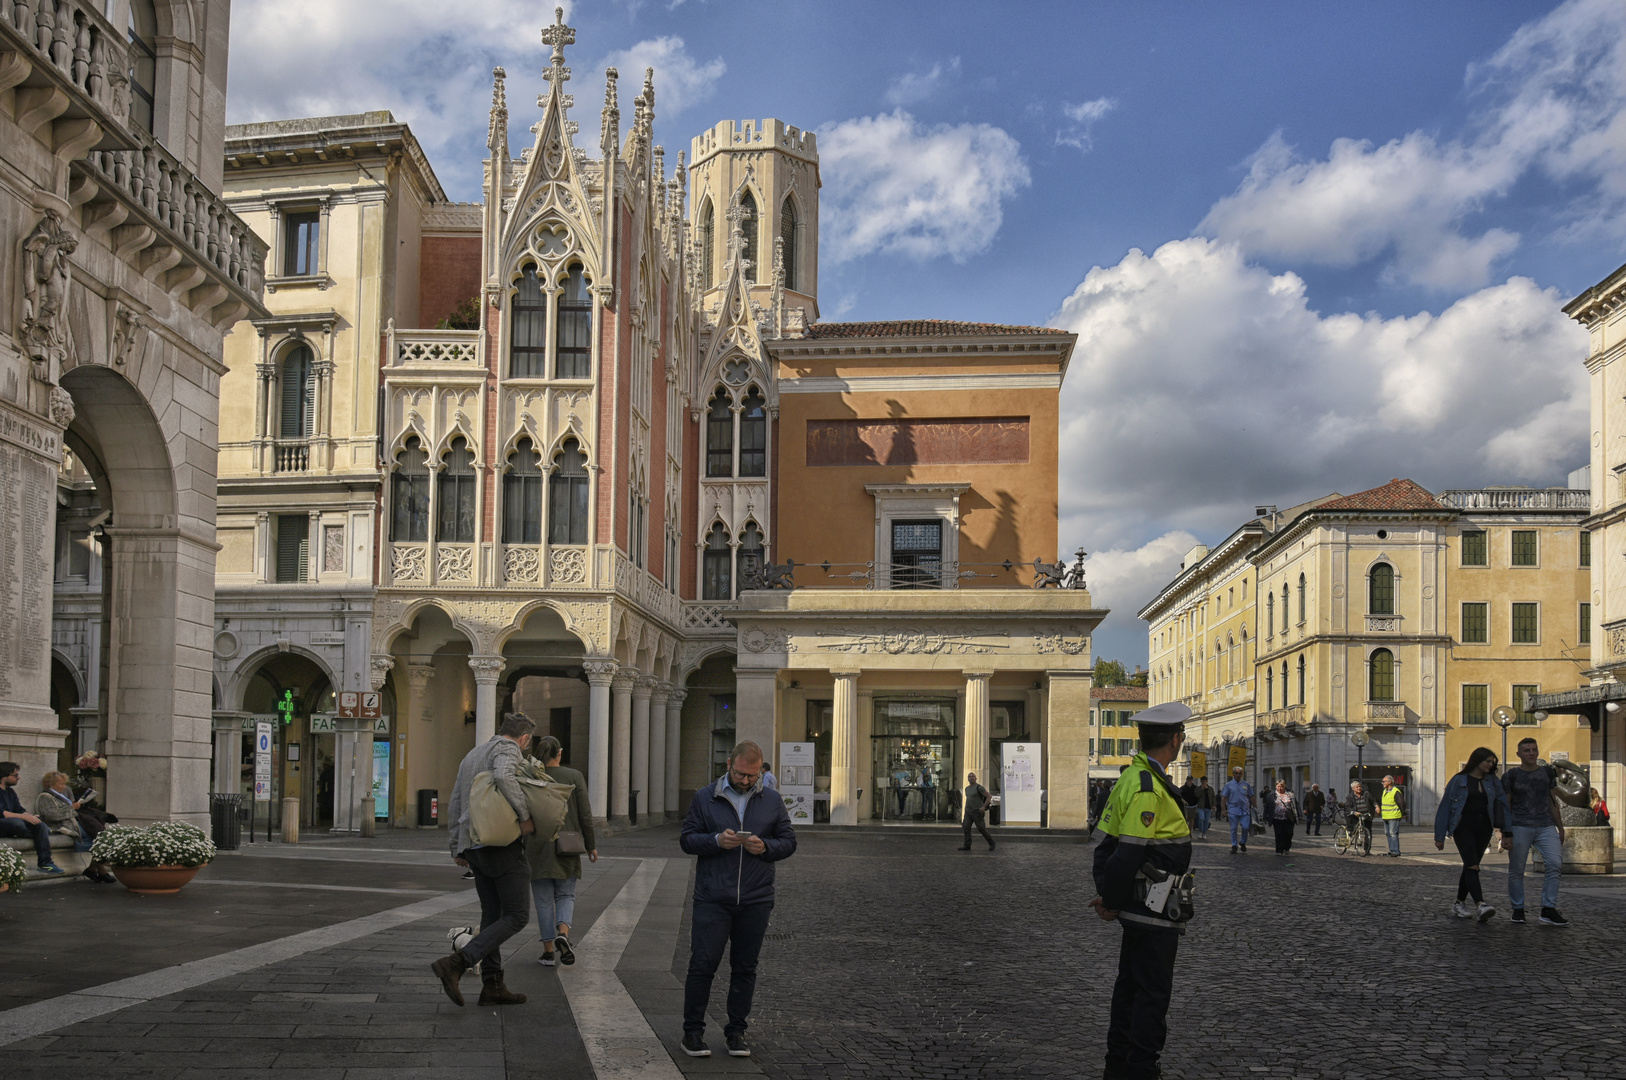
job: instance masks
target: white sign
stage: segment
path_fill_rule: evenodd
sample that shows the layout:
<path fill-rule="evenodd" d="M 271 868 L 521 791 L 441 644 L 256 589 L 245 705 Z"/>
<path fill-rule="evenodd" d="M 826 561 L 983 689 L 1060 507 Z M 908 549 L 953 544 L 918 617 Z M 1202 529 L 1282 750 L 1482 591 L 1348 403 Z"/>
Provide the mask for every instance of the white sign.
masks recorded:
<path fill-rule="evenodd" d="M 271 755 L 273 726 L 270 722 L 260 721 L 256 725 L 254 757 L 255 761 L 255 802 L 270 802 L 272 798 L 272 774 Z"/>
<path fill-rule="evenodd" d="M 813 823 L 815 755 L 814 745 L 810 742 L 790 743 L 780 743 L 780 754 L 774 771 L 792 826 Z"/>
<path fill-rule="evenodd" d="M 1042 748 L 1040 743 L 1005 742 L 1000 744 L 1002 757 L 1002 785 L 1001 824 L 1024 823 L 1039 823 L 1041 819 L 1041 794 L 1040 783 L 1042 759 Z"/>
<path fill-rule="evenodd" d="M 332 733 L 336 731 L 335 717 L 328 715 L 312 715 L 309 719 L 309 730 L 313 733 Z"/>

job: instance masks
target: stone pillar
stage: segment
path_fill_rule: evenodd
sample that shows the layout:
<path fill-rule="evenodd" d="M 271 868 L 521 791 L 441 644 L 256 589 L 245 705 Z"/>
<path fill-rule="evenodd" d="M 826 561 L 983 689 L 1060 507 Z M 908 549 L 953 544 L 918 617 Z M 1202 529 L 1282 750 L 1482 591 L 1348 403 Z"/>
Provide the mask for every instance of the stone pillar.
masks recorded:
<path fill-rule="evenodd" d="M 482 745 L 495 735 L 497 729 L 496 706 L 496 686 L 506 662 L 502 655 L 486 655 L 476 654 L 469 657 L 468 663 L 474 674 L 476 685 L 475 732 L 475 746 Z"/>
<path fill-rule="evenodd" d="M 427 720 L 428 692 L 436 673 L 433 663 L 408 661 L 406 672 L 410 693 L 405 713 L 409 723 L 397 730 L 404 736 L 415 734 L 428 745 L 428 735 L 420 725 L 412 722 Z M 397 822 L 417 828 L 415 793 L 410 787 L 410 774 L 405 770 L 412 751 L 404 740 L 401 745 L 402 755 L 400 775 L 407 778 L 408 782 L 399 785 Z"/>
<path fill-rule="evenodd" d="M 777 731 L 777 672 L 773 670 L 747 669 L 736 668 L 736 741 L 753 741 L 762 748 L 765 758 L 771 760 Z"/>
<path fill-rule="evenodd" d="M 595 823 L 601 824 L 606 820 L 609 782 L 609 749 L 611 722 L 611 685 L 617 666 L 612 660 L 584 661 L 583 669 L 589 680 L 590 690 L 589 711 L 588 790 L 591 813 Z"/>
<path fill-rule="evenodd" d="M 372 744 L 372 720 L 357 718 L 336 718 L 335 725 L 334 817 L 332 832 L 361 832 L 362 800 L 371 796 Z"/>
<path fill-rule="evenodd" d="M 96 750 L 100 735 L 100 711 L 96 705 L 70 707 L 70 713 L 73 717 L 75 736 L 74 756 L 77 757 Z"/>
<path fill-rule="evenodd" d="M 216 713 L 213 717 L 214 757 L 211 786 L 211 792 L 231 794 L 241 792 L 242 713 Z"/>
<path fill-rule="evenodd" d="M 834 692 L 832 726 L 832 754 L 830 824 L 835 825 L 857 825 L 856 770 L 855 766 L 857 715 L 858 710 L 857 691 L 858 671 L 834 671 Z"/>
<path fill-rule="evenodd" d="M 1091 671 L 1086 669 L 1074 671 L 1052 671 L 1047 673 L 1048 695 L 1046 706 L 1049 740 L 1044 753 L 1049 762 L 1048 825 L 1052 828 L 1084 828 L 1088 819 L 1087 794 L 1090 692 L 1093 681 Z"/>
<path fill-rule="evenodd" d="M 678 818 L 683 812 L 680 790 L 681 764 L 681 737 L 682 707 L 687 695 L 686 690 L 673 688 L 668 694 L 666 705 L 665 812 L 669 821 Z"/>
<path fill-rule="evenodd" d="M 629 791 L 637 791 L 641 810 L 646 817 L 649 809 L 651 755 L 650 716 L 652 695 L 657 680 L 650 676 L 639 675 L 632 692 L 630 747 L 630 766 Z"/>
<path fill-rule="evenodd" d="M 653 824 L 665 821 L 666 801 L 667 744 L 666 735 L 667 722 L 666 703 L 672 687 L 667 683 L 657 680 L 651 692 L 649 715 L 648 785 L 640 802 L 641 811 Z"/>
<path fill-rule="evenodd" d="M 629 825 L 630 756 L 632 692 L 637 676 L 629 671 L 616 674 L 611 684 L 612 698 L 610 743 L 610 825 L 624 828 Z"/>
<path fill-rule="evenodd" d="M 979 782 L 992 790 L 991 777 L 988 772 L 989 759 L 989 688 L 990 672 L 965 672 L 966 681 L 964 717 L 965 771 L 976 773 Z M 965 784 L 965 777 L 960 777 L 960 786 Z"/>

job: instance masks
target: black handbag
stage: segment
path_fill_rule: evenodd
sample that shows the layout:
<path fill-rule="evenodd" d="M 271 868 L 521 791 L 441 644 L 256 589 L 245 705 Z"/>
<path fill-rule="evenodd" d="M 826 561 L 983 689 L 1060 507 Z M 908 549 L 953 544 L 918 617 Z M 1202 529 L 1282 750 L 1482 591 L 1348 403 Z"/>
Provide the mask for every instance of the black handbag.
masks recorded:
<path fill-rule="evenodd" d="M 577 831 L 560 831 L 555 839 L 555 853 L 560 856 L 578 856 L 586 854 L 587 850 L 582 834 Z"/>

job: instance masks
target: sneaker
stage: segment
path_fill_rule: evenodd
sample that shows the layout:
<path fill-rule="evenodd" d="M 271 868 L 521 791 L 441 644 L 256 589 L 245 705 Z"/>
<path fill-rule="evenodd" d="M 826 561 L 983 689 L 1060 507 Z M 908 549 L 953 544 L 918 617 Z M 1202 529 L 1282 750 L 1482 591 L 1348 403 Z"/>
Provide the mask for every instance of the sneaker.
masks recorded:
<path fill-rule="evenodd" d="M 1480 923 L 1484 923 L 1496 915 L 1496 909 L 1487 903 L 1482 902 L 1478 905 L 1477 914 L 1477 918 Z"/>
<path fill-rule="evenodd" d="M 751 1052 L 742 1034 L 732 1034 L 725 1037 L 728 1054 L 735 1057 L 749 1057 Z"/>
<path fill-rule="evenodd" d="M 1458 901 L 1453 904 L 1452 912 L 1454 916 L 1460 919 L 1466 919 L 1472 917 L 1473 913 L 1472 909 L 1463 901 Z"/>
<path fill-rule="evenodd" d="M 572 947 L 566 935 L 560 934 L 554 938 L 554 946 L 560 963 L 567 966 L 572 965 L 575 959 Z"/>
<path fill-rule="evenodd" d="M 54 864 L 44 864 L 37 867 L 38 871 L 44 874 L 53 876 L 62 875 L 66 872 Z"/>
<path fill-rule="evenodd" d="M 1231 847 L 1231 854 L 1237 854 L 1238 850 L 1238 846 L 1234 844 Z"/>
<path fill-rule="evenodd" d="M 1559 926 L 1569 926 L 1569 921 L 1555 908 L 1543 907 L 1540 912 L 1539 921 L 1544 924 Z"/>
<path fill-rule="evenodd" d="M 467 880 L 471 880 L 475 877 L 473 870 L 471 869 L 465 871 L 461 876 L 462 879 Z"/>
<path fill-rule="evenodd" d="M 711 1057 L 711 1050 L 700 1034 L 692 1034 L 686 1033 L 682 1038 L 681 1047 L 686 1055 L 693 1057 Z"/>
<path fill-rule="evenodd" d="M 1240 850 L 1242 853 L 1246 853 L 1247 847 L 1245 843 L 1240 845 Z"/>
<path fill-rule="evenodd" d="M 1522 908 L 1513 908 L 1511 915 L 1511 922 L 1518 924 L 1526 924 L 1525 910 Z"/>
<path fill-rule="evenodd" d="M 555 954 L 550 952 L 542 954 L 539 958 L 538 964 L 547 967 L 552 967 L 556 966 Z"/>

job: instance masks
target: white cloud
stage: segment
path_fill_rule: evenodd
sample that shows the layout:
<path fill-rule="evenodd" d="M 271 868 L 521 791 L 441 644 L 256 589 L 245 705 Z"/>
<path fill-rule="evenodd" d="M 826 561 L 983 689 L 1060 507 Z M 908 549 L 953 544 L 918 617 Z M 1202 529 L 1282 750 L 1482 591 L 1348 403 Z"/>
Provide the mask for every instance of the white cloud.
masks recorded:
<path fill-rule="evenodd" d="M 1167 243 L 1150 255 L 1133 250 L 1117 266 L 1092 269 L 1050 323 L 1081 335 L 1062 395 L 1062 538 L 1131 549 L 1146 536 L 1183 528 L 1213 540 L 1230 532 L 1256 502 L 1291 503 L 1336 489 L 1348 493 L 1406 475 L 1434 488 L 1492 483 L 1557 481 L 1584 458 L 1588 408 L 1584 332 L 1560 312 L 1562 298 L 1522 277 L 1469 294 L 1439 313 L 1387 319 L 1371 314 L 1321 314 L 1308 307 L 1303 280 L 1291 273 L 1275 275 L 1248 263 L 1236 244 L 1194 238 Z"/>
<path fill-rule="evenodd" d="M 1118 106 L 1117 99 L 1102 97 L 1075 105 L 1063 103 L 1062 111 L 1071 123 L 1057 132 L 1056 145 L 1070 145 L 1086 153 L 1093 148 L 1091 130 L 1096 122 Z"/>
<path fill-rule="evenodd" d="M 1497 264 L 1517 247 L 1519 236 L 1503 229 L 1473 230 L 1471 217 L 1535 169 L 1559 180 L 1578 181 L 1587 189 L 1570 213 L 1619 235 L 1626 234 L 1626 37 L 1626 7 L 1617 0 L 1573 0 L 1520 30 L 1495 56 L 1469 70 L 1470 86 L 1483 101 L 1463 138 L 1442 141 L 1419 130 L 1379 146 L 1353 139 L 1335 140 L 1325 160 L 1301 160 L 1277 132 L 1259 149 L 1239 190 L 1216 203 L 1198 229 L 1209 236 L 1242 243 L 1250 254 L 1346 267 L 1387 256 L 1392 277 L 1440 289 L 1474 288 L 1492 280 Z"/>
<path fill-rule="evenodd" d="M 960 263 L 990 246 L 1002 222 L 1002 202 L 1032 182 L 1017 140 L 998 127 L 974 123 L 928 127 L 900 108 L 888 114 L 847 120 L 821 127 L 818 137 L 824 188 L 821 199 L 821 249 L 837 262 L 877 253 L 900 254 L 921 260 L 946 255 Z"/>
<path fill-rule="evenodd" d="M 699 63 L 689 54 L 681 37 L 665 36 L 639 42 L 630 48 L 610 54 L 595 70 L 616 66 L 625 87 L 635 95 L 641 87 L 646 68 L 655 69 L 656 117 L 671 117 L 709 96 L 727 69 L 725 62 L 719 57 L 703 64 Z"/>
<path fill-rule="evenodd" d="M 938 95 L 945 85 L 958 77 L 960 70 L 960 57 L 952 57 L 946 65 L 940 63 L 934 64 L 928 73 L 906 73 L 894 79 L 885 95 L 887 103 L 894 106 L 910 106 L 928 100 Z"/>
<path fill-rule="evenodd" d="M 1157 537 L 1138 547 L 1110 548 L 1090 553 L 1086 563 L 1086 578 L 1092 600 L 1096 607 L 1111 609 L 1111 613 L 1095 636 L 1093 650 L 1095 657 L 1114 658 L 1143 656 L 1146 648 L 1146 624 L 1136 619 L 1136 612 L 1160 589 L 1179 573 L 1181 561 L 1199 541 L 1192 533 L 1176 529 Z"/>

